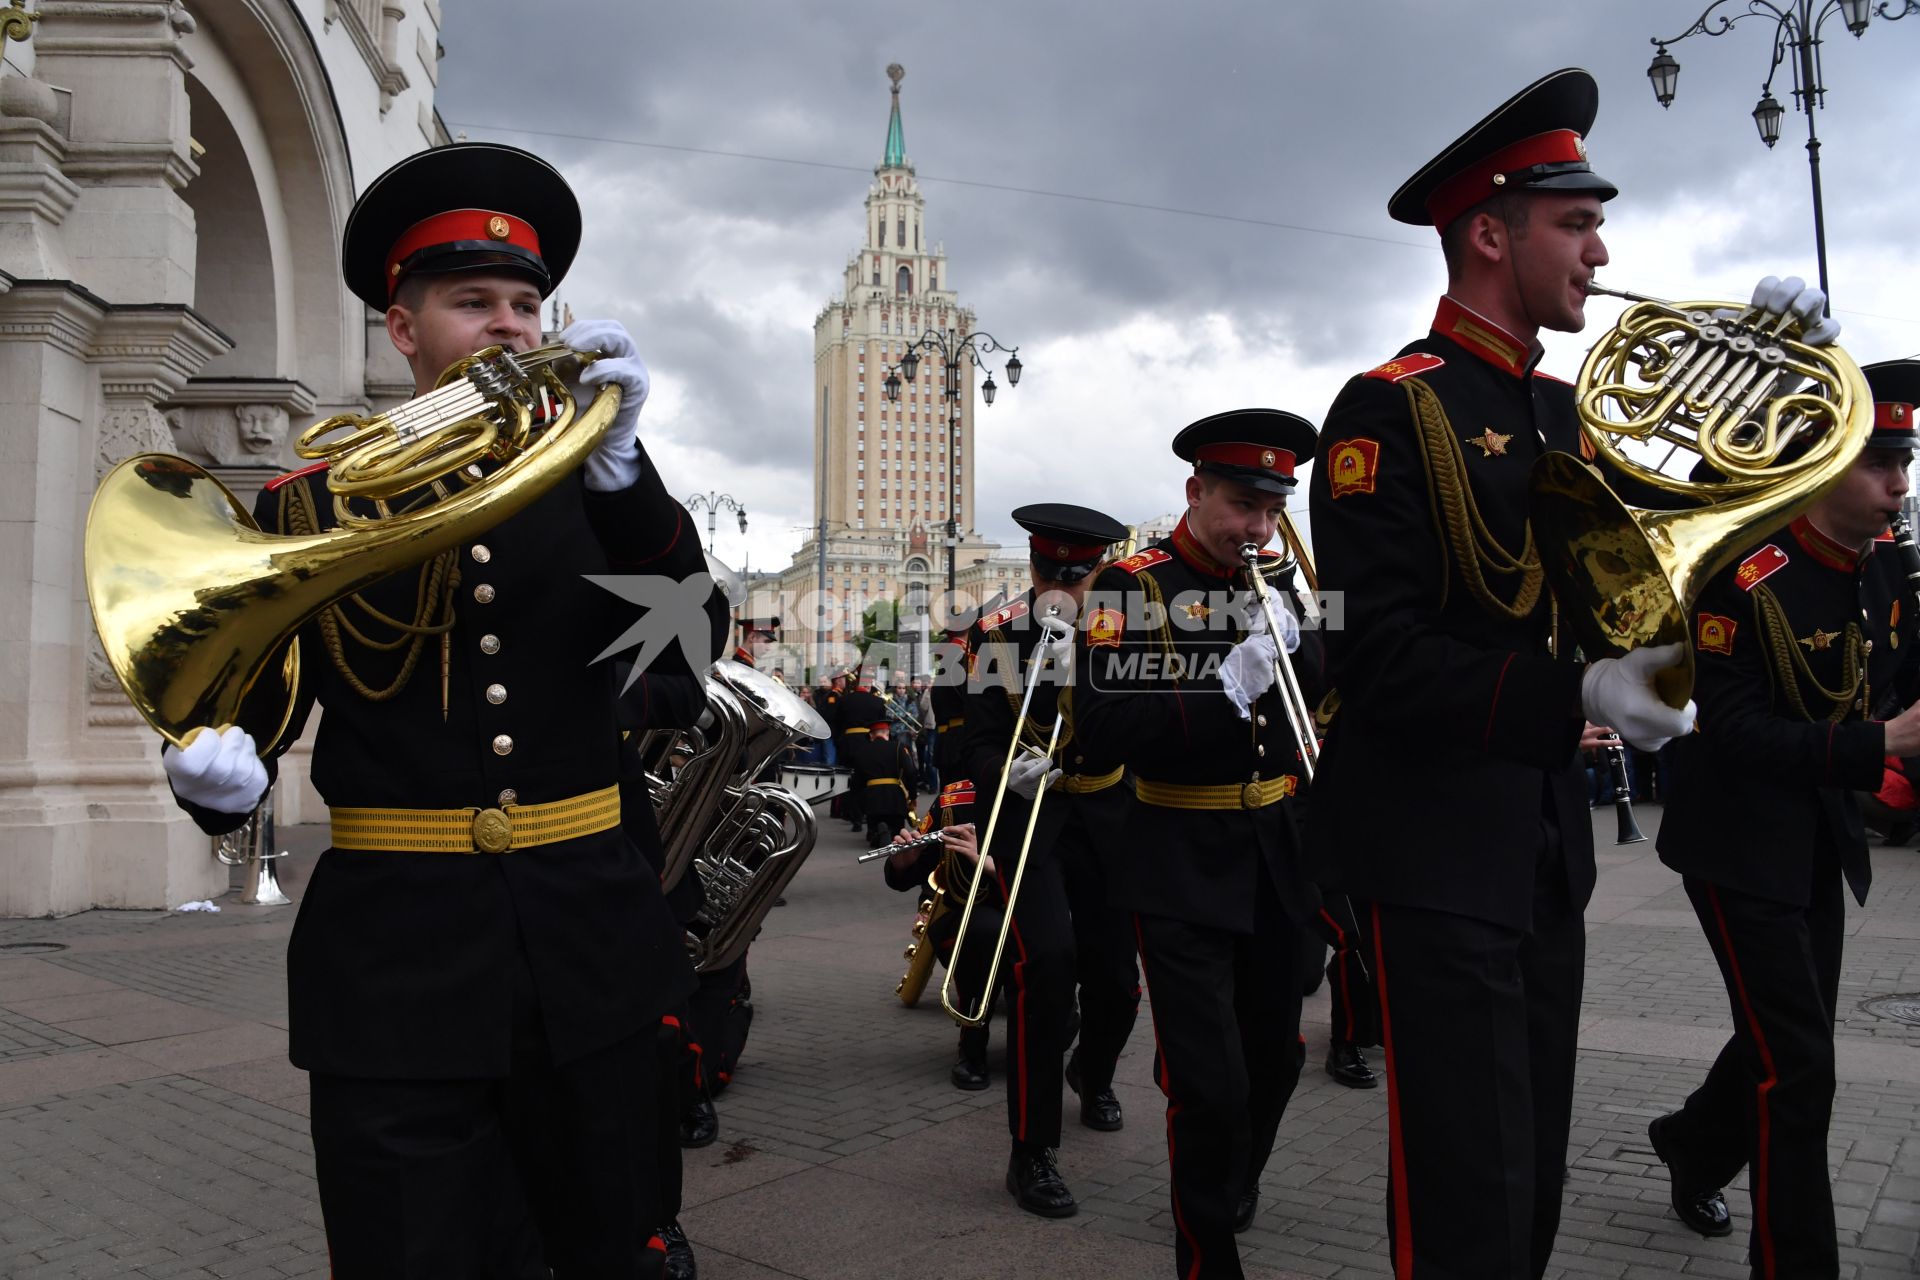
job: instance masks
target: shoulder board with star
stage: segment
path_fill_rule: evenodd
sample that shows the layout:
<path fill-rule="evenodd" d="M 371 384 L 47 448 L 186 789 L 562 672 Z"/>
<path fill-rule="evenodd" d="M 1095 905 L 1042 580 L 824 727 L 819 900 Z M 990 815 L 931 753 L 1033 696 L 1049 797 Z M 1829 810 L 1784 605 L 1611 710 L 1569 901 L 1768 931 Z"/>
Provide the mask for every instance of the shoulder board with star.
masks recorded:
<path fill-rule="evenodd" d="M 1788 563 L 1789 557 L 1777 545 L 1768 544 L 1751 555 L 1739 565 L 1735 572 L 1735 583 L 1744 591 L 1750 592 L 1765 579 L 1778 571 Z"/>
<path fill-rule="evenodd" d="M 265 483 L 264 488 L 269 491 L 276 491 L 292 482 L 308 476 L 325 472 L 330 465 L 329 461 L 321 461 L 275 477 Z"/>
<path fill-rule="evenodd" d="M 1426 353 L 1411 353 L 1390 360 L 1367 372 L 1364 377 L 1396 383 L 1406 378 L 1421 374 L 1444 365 L 1445 361 L 1442 357 Z"/>
<path fill-rule="evenodd" d="M 1173 559 L 1172 554 L 1161 548 L 1154 547 L 1143 550 L 1116 562 L 1113 566 L 1130 574 L 1135 575 L 1146 569 Z"/>
<path fill-rule="evenodd" d="M 989 632 L 1004 626 L 1008 623 L 1027 614 L 1029 607 L 1025 599 L 1017 599 L 981 619 L 980 627 L 983 632 Z"/>

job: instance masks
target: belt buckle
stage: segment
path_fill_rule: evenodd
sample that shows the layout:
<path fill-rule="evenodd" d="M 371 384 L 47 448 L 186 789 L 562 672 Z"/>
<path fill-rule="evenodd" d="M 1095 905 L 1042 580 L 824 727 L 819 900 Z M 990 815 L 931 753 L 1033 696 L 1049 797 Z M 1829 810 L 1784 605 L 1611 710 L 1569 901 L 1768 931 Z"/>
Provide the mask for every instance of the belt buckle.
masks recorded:
<path fill-rule="evenodd" d="M 488 808 L 477 811 L 472 820 L 471 835 L 475 848 L 481 852 L 495 854 L 508 851 L 512 844 L 513 832 L 511 819 L 499 808 Z"/>
<path fill-rule="evenodd" d="M 1261 785 L 1257 780 L 1243 785 L 1241 789 L 1241 804 L 1244 809 L 1252 810 L 1263 807 L 1262 802 L 1262 790 Z"/>

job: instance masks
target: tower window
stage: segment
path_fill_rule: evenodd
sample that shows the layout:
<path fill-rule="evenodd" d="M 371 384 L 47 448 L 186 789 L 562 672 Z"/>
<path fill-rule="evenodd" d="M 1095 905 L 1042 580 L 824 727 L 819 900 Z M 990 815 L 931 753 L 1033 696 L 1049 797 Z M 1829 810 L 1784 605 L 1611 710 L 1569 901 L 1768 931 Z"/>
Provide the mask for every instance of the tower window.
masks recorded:
<path fill-rule="evenodd" d="M 897 243 L 903 249 L 906 245 L 906 222 L 903 216 L 897 219 L 896 231 Z"/>
<path fill-rule="evenodd" d="M 912 276 L 911 269 L 903 264 L 898 270 L 896 276 L 896 293 L 902 296 L 910 295 L 912 287 Z"/>

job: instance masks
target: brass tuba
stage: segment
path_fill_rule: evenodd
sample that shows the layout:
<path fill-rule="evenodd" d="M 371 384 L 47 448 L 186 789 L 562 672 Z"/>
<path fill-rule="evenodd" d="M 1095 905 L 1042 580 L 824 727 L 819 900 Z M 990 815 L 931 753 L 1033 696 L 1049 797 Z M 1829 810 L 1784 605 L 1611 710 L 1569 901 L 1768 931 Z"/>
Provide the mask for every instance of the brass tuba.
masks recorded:
<path fill-rule="evenodd" d="M 1750 543 L 1794 519 L 1843 476 L 1872 430 L 1872 397 L 1858 366 L 1843 350 L 1800 343 L 1797 322 L 1734 304 L 1665 301 L 1589 286 L 1589 292 L 1626 298 L 1630 305 L 1587 354 L 1575 388 L 1583 445 L 1634 488 L 1659 495 L 1661 509 L 1630 508 L 1582 459 L 1551 451 L 1534 464 L 1529 516 L 1560 614 L 1588 658 L 1618 655 L 1643 646 L 1682 642 L 1684 659 L 1655 680 L 1662 698 L 1677 709 L 1690 697 L 1694 667 L 1686 612 L 1704 584 Z"/>
<path fill-rule="evenodd" d="M 584 461 L 610 426 L 619 406 L 619 390 L 609 384 L 581 412 L 559 371 L 598 358 L 555 343 L 520 355 L 491 346 L 448 367 L 436 390 L 374 416 L 338 415 L 306 429 L 295 446 L 301 457 L 326 461 L 340 529 L 287 537 L 260 531 L 236 497 L 211 474 L 186 459 L 160 454 L 135 455 L 108 472 L 94 496 L 85 531 L 84 568 L 89 601 L 107 661 L 136 709 L 167 740 L 180 746 L 195 727 L 237 724 L 250 731 L 262 756 L 271 753 L 290 727 L 299 672 L 298 628 L 333 602 L 458 545 L 528 506 Z M 371 500 L 375 514 L 348 509 L 350 497 Z"/>
<path fill-rule="evenodd" d="M 689 925 L 689 949 L 699 972 L 723 968 L 739 958 L 813 847 L 816 829 L 812 807 L 786 787 L 760 779 L 790 746 L 827 737 L 830 729 L 821 715 L 768 675 L 725 658 L 711 665 L 706 680 L 707 710 L 699 725 L 689 730 L 652 730 L 638 747 L 648 765 L 649 787 L 664 848 L 663 887 L 671 890 L 689 871 L 699 878 L 706 901 Z"/>

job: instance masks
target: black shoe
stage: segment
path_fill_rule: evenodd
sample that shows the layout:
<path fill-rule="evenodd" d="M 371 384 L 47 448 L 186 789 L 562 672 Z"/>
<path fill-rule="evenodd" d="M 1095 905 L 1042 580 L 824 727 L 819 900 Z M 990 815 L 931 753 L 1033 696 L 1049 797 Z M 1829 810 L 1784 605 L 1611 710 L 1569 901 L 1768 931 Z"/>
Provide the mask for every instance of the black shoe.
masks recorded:
<path fill-rule="evenodd" d="M 1685 1157 L 1668 1133 L 1673 1115 L 1657 1117 L 1648 1125 L 1648 1135 L 1655 1154 L 1668 1169 L 1670 1180 L 1670 1199 L 1676 1214 L 1684 1224 L 1704 1237 L 1724 1237 L 1732 1233 L 1731 1217 L 1721 1189 L 1703 1185 L 1684 1171 Z"/>
<path fill-rule="evenodd" d="M 1379 1077 L 1373 1072 L 1359 1047 L 1349 1042 L 1334 1041 L 1330 1046 L 1325 1066 L 1327 1072 L 1334 1080 L 1348 1087 L 1359 1089 L 1372 1089 L 1378 1087 Z"/>
<path fill-rule="evenodd" d="M 712 1102 L 706 1097 L 701 1097 L 684 1107 L 681 1112 L 679 1141 L 682 1148 L 691 1149 L 708 1146 L 716 1140 L 718 1132 L 718 1121 L 717 1112 Z"/>
<path fill-rule="evenodd" d="M 694 1254 L 683 1230 L 676 1221 L 659 1230 L 658 1235 L 665 1245 L 664 1275 L 670 1280 L 696 1280 L 697 1270 Z"/>
<path fill-rule="evenodd" d="M 1889 825 L 1883 841 L 1886 846 L 1904 846 L 1911 840 L 1914 830 L 1914 824 L 1906 822 L 1896 822 Z"/>
<path fill-rule="evenodd" d="M 1080 1099 L 1080 1115 L 1083 1126 L 1102 1132 L 1114 1132 L 1123 1128 L 1123 1116 L 1117 1094 L 1110 1088 L 1088 1094 L 1083 1091 L 1077 1052 L 1067 1060 L 1064 1073 L 1066 1083 Z"/>
<path fill-rule="evenodd" d="M 1051 1150 L 1034 1152 L 1017 1149 L 1011 1155 L 1006 1178 L 1006 1188 L 1015 1197 L 1021 1208 L 1042 1217 L 1059 1218 L 1071 1216 L 1077 1212 L 1077 1204 L 1057 1170 Z"/>
<path fill-rule="evenodd" d="M 963 1055 L 954 1064 L 950 1071 L 950 1079 L 955 1087 L 964 1091 L 981 1091 L 989 1087 L 990 1077 L 984 1060 L 971 1058 Z"/>
<path fill-rule="evenodd" d="M 1257 1212 L 1259 1200 L 1258 1184 L 1242 1192 L 1238 1202 L 1233 1222 L 1233 1231 L 1237 1234 L 1242 1233 L 1249 1229 Z"/>

